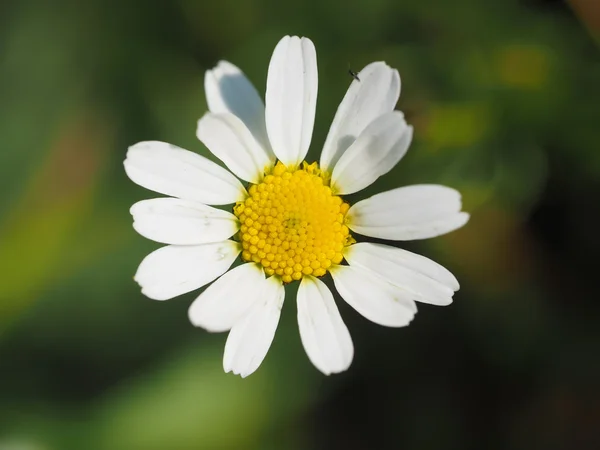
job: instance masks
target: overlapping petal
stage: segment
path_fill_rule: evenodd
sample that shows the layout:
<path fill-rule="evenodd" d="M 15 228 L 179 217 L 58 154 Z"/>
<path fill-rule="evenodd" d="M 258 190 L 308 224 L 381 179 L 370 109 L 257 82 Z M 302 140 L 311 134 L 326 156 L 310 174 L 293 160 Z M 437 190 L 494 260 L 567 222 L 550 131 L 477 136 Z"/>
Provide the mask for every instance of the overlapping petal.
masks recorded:
<path fill-rule="evenodd" d="M 210 111 L 217 114 L 226 113 L 232 113 L 242 121 L 256 140 L 266 151 L 270 151 L 270 145 L 266 131 L 265 118 L 265 108 L 262 99 L 253 85 L 238 67 L 226 61 L 220 61 L 214 68 L 206 72 L 204 84 L 208 106 Z"/>
<path fill-rule="evenodd" d="M 231 204 L 241 200 L 248 194 L 239 181 L 228 171 L 202 156 L 167 143 L 156 141 L 145 141 L 129 147 L 124 165 L 127 174 L 131 180 L 141 186 L 159 193 L 183 199 L 196 201 L 201 203 L 215 205 Z"/>
<path fill-rule="evenodd" d="M 197 138 L 216 156 L 236 175 L 240 178 L 255 184 L 259 182 L 267 169 L 271 167 L 275 161 L 274 155 L 264 150 L 257 142 L 241 120 L 231 113 L 223 113 L 219 114 L 207 113 L 199 120 L 197 130 Z"/>
<path fill-rule="evenodd" d="M 307 354 L 312 363 L 324 374 L 338 373 L 347 369 L 351 364 L 353 357 L 353 344 L 349 332 L 340 315 L 331 293 L 325 284 L 317 278 L 310 276 L 305 276 L 301 281 L 297 296 L 298 320 L 299 329 L 302 343 Z"/>
<path fill-rule="evenodd" d="M 407 125 L 402 112 L 394 111 L 383 115 L 376 119 L 364 129 L 353 144 L 343 153 L 333 169 L 331 184 L 336 193 L 342 195 L 358 192 L 371 184 L 378 178 L 391 170 L 405 154 L 412 139 L 412 127 Z"/>
<path fill-rule="evenodd" d="M 239 230 L 239 220 L 231 213 L 196 202 L 174 198 L 157 198 L 138 202 L 131 207 L 130 212 L 134 219 L 133 228 L 143 236 L 160 243 L 182 245 L 195 245 L 226 240 Z"/>
<path fill-rule="evenodd" d="M 160 300 L 166 300 L 199 288 L 209 283 L 227 271 L 241 250 L 240 244 L 232 241 L 223 241 L 214 243 L 192 246 L 181 246 L 171 245 L 163 247 L 149 254 L 141 263 L 134 278 L 142 288 L 142 292 L 151 299 Z"/>
<path fill-rule="evenodd" d="M 259 299 L 243 317 L 234 324 L 228 336 L 225 348 L 223 364 L 225 372 L 231 372 L 245 377 L 253 373 L 260 365 L 264 359 L 272 343 L 279 320 L 285 294 L 284 288 L 280 280 L 276 277 L 269 277 L 260 286 L 256 285 L 255 289 L 263 289 Z"/>
<path fill-rule="evenodd" d="M 344 98 L 338 108 L 324 145 L 320 160 L 320 167 L 324 170 L 332 169 L 345 151 L 349 148 L 368 125 L 380 116 L 393 111 L 400 94 L 400 78 L 397 70 L 391 68 L 383 62 L 373 62 L 359 72 L 360 81 L 354 80 L 351 84 Z"/>
<path fill-rule="evenodd" d="M 289 167 L 296 167 L 304 158 L 310 145 L 314 123 L 318 85 L 318 80 L 316 52 L 311 39 L 285 36 L 277 45 L 274 51 L 269 65 L 266 92 L 266 127 L 273 151 L 279 160 Z"/>
<path fill-rule="evenodd" d="M 358 312 L 369 320 L 380 325 L 390 327 L 402 327 L 408 325 L 417 311 L 416 306 L 409 292 L 391 284 L 361 267 L 339 265 L 332 268 L 331 272 L 336 289 L 344 300 Z"/>
<path fill-rule="evenodd" d="M 265 278 L 264 271 L 257 265 L 253 263 L 247 263 L 230 270 L 205 289 L 203 293 L 191 304 L 188 313 L 191 323 L 198 327 L 202 327 L 211 332 L 221 332 L 230 330 L 233 326 L 261 297 Z"/>
<path fill-rule="evenodd" d="M 439 185 L 413 185 L 395 189 L 378 194 L 357 203 L 351 207 L 347 214 L 347 223 L 349 228 L 357 233 L 382 239 L 401 240 L 413 240 L 430 238 L 441 235 L 462 227 L 469 220 L 469 215 L 461 211 L 461 197 L 459 192 L 451 188 Z"/>
<path fill-rule="evenodd" d="M 357 243 L 347 248 L 344 256 L 350 265 L 358 267 L 382 278 L 388 282 L 407 291 L 413 300 L 443 306 L 451 303 L 453 294 L 459 287 L 457 280 L 447 269 L 425 257 L 400 249 L 386 245 L 369 243 Z"/>

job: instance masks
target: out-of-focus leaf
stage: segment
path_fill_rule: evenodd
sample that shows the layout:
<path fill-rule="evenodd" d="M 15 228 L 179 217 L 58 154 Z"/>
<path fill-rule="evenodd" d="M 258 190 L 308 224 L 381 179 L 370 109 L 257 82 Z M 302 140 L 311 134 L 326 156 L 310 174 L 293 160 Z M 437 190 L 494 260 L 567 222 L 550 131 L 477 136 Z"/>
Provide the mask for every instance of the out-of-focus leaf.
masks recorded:
<path fill-rule="evenodd" d="M 106 123 L 82 111 L 77 111 L 77 116 L 73 115 L 67 118 L 49 150 L 48 155 L 31 177 L 21 200 L 0 225 L 0 272 L 4 275 L 0 295 L 0 323 L 4 323 L 34 300 L 38 294 L 67 273 L 72 268 L 63 266 L 64 257 L 75 244 L 72 237 L 80 223 L 90 211 L 90 203 L 96 191 L 106 156 L 105 148 L 110 141 L 110 129 Z"/>
<path fill-rule="evenodd" d="M 275 380 L 271 365 L 266 364 L 253 376 L 244 380 L 237 376 L 223 374 L 221 361 L 222 357 L 221 348 L 204 348 L 201 352 L 188 350 L 168 363 L 164 369 L 131 380 L 109 394 L 99 413 L 97 430 L 94 437 L 95 445 L 91 448 L 122 450 L 142 449 L 149 450 L 171 448 L 180 450 L 256 448 L 270 421 L 285 419 L 271 407 L 274 391 L 269 387 Z"/>

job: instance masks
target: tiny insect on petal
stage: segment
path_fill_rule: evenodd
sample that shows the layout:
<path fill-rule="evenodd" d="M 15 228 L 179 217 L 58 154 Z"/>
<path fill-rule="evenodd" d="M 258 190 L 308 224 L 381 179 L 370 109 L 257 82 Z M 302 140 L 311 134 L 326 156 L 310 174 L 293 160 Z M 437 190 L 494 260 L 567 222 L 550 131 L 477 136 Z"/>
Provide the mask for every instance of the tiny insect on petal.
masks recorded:
<path fill-rule="evenodd" d="M 357 72 L 355 72 L 351 69 L 349 67 L 348 71 L 349 75 L 353 77 L 356 81 L 360 82 L 361 81 L 359 77 Z"/>

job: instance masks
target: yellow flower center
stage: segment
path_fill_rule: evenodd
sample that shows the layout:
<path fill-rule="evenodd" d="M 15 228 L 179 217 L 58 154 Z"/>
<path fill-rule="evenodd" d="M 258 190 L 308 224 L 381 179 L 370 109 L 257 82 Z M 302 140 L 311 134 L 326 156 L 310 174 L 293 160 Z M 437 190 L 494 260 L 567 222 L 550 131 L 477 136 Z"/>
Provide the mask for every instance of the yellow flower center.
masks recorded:
<path fill-rule="evenodd" d="M 305 161 L 301 168 L 289 170 L 279 161 L 270 173 L 258 184 L 249 186 L 249 198 L 236 204 L 234 212 L 241 222 L 239 237 L 243 245 L 242 258 L 262 265 L 267 275 L 279 275 L 285 283 L 301 279 L 303 275 L 323 276 L 333 264 L 339 264 L 343 258 L 342 249 L 355 242 L 344 223 L 349 204 L 344 202 L 340 197 L 333 194 L 325 174 L 318 169 L 317 162 L 309 165 Z"/>

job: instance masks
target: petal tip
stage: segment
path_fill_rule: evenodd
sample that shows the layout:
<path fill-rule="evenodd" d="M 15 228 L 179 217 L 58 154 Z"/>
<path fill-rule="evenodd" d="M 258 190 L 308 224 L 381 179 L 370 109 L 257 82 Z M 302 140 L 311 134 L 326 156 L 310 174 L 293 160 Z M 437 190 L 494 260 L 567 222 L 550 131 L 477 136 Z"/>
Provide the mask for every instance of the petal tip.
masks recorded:
<path fill-rule="evenodd" d="M 310 38 L 306 37 L 300 37 L 300 41 L 304 47 L 305 44 L 306 45 L 312 50 L 315 50 L 315 47 L 313 42 Z"/>
<path fill-rule="evenodd" d="M 192 302 L 189 307 L 187 313 L 189 322 L 195 327 L 201 327 L 200 323 L 197 318 L 199 314 L 194 311 L 199 307 L 195 306 L 197 300 L 193 302 Z"/>
<path fill-rule="evenodd" d="M 161 301 L 169 300 L 170 299 L 174 297 L 170 295 L 157 293 L 145 287 L 137 280 L 136 281 L 142 288 L 141 290 L 142 294 L 152 300 Z"/>

